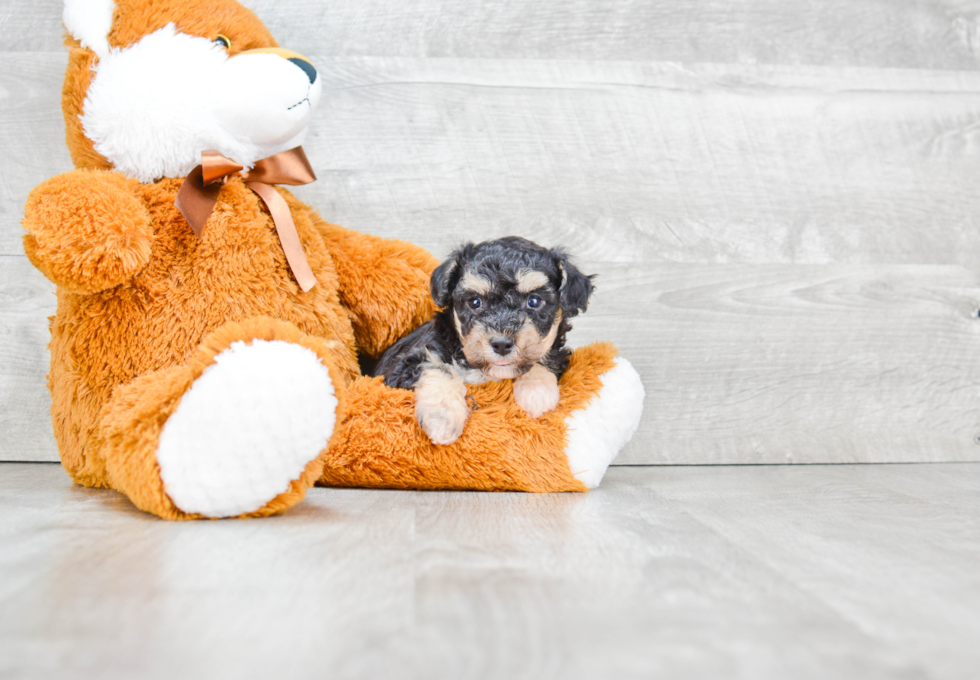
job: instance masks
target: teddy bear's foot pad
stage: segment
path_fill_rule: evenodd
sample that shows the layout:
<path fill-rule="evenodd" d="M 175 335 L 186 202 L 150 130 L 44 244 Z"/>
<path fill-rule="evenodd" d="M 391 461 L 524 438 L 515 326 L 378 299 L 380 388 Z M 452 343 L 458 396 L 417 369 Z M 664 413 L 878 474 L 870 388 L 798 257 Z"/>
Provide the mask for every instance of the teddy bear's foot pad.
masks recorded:
<path fill-rule="evenodd" d="M 640 377 L 631 364 L 623 357 L 616 357 L 613 367 L 600 376 L 603 386 L 599 392 L 584 409 L 574 411 L 566 420 L 568 443 L 566 450 L 570 470 L 574 477 L 591 489 L 598 486 L 608 466 L 636 431 L 641 418 L 645 393 Z"/>
<path fill-rule="evenodd" d="M 221 352 L 184 395 L 176 411 L 168 419 L 161 434 L 157 457 L 166 493 L 181 511 L 212 517 L 229 517 L 257 511 L 285 490 L 325 448 L 335 426 L 338 401 L 327 369 L 312 350 L 284 341 L 253 340 L 250 344 L 237 341 Z"/>

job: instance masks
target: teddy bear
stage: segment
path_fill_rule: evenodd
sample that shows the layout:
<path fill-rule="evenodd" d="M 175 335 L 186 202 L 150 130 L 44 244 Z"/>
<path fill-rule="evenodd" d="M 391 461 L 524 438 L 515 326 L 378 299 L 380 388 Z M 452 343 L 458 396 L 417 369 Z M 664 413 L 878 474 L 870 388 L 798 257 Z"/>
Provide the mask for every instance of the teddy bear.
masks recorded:
<path fill-rule="evenodd" d="M 607 342 L 576 349 L 560 384 L 557 408 L 534 419 L 516 405 L 510 380 L 467 387 L 473 411 L 460 438 L 449 446 L 432 443 L 414 418 L 413 392 L 384 386 L 382 379 L 362 375 L 358 357 L 376 357 L 388 346 L 429 319 L 436 309 L 428 288 L 436 258 L 415 245 L 353 231 L 327 222 L 280 185 L 310 182 L 314 174 L 300 147 L 323 91 L 322 78 L 308 58 L 279 46 L 257 16 L 233 0 L 65 0 L 63 16 L 69 53 L 62 103 L 69 149 L 75 169 L 41 183 L 29 195 L 23 219 L 25 251 L 33 264 L 56 285 L 57 311 L 50 321 L 52 422 L 63 466 L 77 484 L 116 489 L 143 510 L 168 520 L 264 516 L 283 512 L 301 500 L 311 486 L 554 492 L 587 490 L 598 485 L 609 463 L 635 431 L 641 415 L 644 388 L 634 368 Z"/>

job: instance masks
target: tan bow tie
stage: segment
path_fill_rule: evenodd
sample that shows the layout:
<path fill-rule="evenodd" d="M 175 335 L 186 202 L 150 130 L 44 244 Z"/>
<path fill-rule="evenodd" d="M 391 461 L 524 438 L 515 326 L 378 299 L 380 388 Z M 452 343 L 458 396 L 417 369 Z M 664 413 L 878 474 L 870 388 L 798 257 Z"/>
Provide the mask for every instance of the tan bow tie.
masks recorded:
<path fill-rule="evenodd" d="M 308 292 L 317 282 L 306 257 L 288 206 L 283 198 L 271 185 L 276 184 L 301 185 L 314 181 L 316 177 L 301 147 L 291 149 L 257 161 L 251 171 L 241 174 L 247 186 L 259 196 L 270 211 L 288 263 L 301 289 Z M 215 205 L 224 179 L 241 171 L 243 167 L 213 149 L 202 151 L 202 164 L 194 168 L 182 183 L 174 203 L 199 238 Z"/>

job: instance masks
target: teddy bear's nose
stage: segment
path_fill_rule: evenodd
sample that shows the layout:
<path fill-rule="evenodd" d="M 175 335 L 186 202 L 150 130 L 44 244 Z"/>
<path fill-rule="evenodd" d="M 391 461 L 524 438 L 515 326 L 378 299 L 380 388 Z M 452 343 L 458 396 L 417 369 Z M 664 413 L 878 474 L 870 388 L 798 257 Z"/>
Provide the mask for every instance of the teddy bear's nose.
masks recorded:
<path fill-rule="evenodd" d="M 315 67 L 309 62 L 303 59 L 297 58 L 289 58 L 288 61 L 296 65 L 305 72 L 311 84 L 315 81 L 317 74 Z"/>

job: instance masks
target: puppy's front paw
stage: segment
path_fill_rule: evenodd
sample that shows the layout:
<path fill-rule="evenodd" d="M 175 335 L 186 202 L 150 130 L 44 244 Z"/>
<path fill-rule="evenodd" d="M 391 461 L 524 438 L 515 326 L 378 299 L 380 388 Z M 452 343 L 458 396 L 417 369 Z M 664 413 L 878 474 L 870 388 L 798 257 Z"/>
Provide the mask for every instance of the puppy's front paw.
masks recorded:
<path fill-rule="evenodd" d="M 441 410 L 427 410 L 415 409 L 420 425 L 433 443 L 441 445 L 453 444 L 462 434 L 469 412 L 464 402 L 461 409 L 455 403 L 452 408 Z"/>
<path fill-rule="evenodd" d="M 535 364 L 528 372 L 519 378 L 515 379 L 513 390 L 515 401 L 531 418 L 537 418 L 558 406 L 560 395 L 556 375 L 540 364 Z"/>
<path fill-rule="evenodd" d="M 464 383 L 444 370 L 433 369 L 424 371 L 415 387 L 416 401 L 416 417 L 421 427 L 433 443 L 443 445 L 452 444 L 460 437 L 470 413 L 466 400 L 466 388 Z"/>

